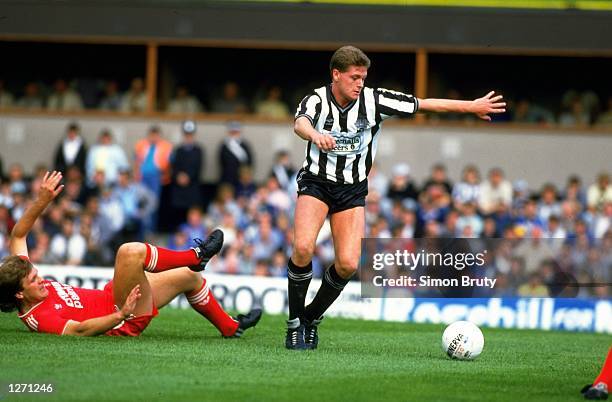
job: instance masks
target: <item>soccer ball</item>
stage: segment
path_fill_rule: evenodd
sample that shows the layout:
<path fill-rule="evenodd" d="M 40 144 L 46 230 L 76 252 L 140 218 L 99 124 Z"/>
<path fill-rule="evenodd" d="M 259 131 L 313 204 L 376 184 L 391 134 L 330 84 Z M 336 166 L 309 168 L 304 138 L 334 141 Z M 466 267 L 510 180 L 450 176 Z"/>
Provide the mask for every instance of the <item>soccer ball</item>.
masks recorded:
<path fill-rule="evenodd" d="M 474 359 L 480 355 L 484 346 L 484 337 L 479 327 L 468 321 L 458 321 L 449 325 L 445 330 L 442 337 L 442 348 L 451 359 L 470 360 Z"/>

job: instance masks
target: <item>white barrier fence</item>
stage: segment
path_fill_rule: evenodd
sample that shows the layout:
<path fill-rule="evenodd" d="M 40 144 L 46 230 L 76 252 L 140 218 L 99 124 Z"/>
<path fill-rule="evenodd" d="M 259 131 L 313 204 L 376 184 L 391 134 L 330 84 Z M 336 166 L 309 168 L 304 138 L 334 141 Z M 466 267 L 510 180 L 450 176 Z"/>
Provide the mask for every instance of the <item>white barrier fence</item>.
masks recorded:
<path fill-rule="evenodd" d="M 464 319 L 486 327 L 597 332 L 612 334 L 612 299 L 597 300 L 533 298 L 442 299 L 405 298 L 373 299 L 361 298 L 360 282 L 352 282 L 347 285 L 340 298 L 325 315 L 358 319 L 426 323 L 447 323 Z M 261 306 L 266 314 L 285 314 L 288 308 L 285 278 L 276 278 L 205 273 L 206 278 L 215 295 L 225 308 L 245 312 L 255 306 Z M 52 266 L 37 266 L 42 276 L 73 286 L 102 289 L 113 276 L 112 268 L 95 268 Z M 175 299 L 169 306 L 179 308 L 188 308 L 187 300 L 182 296 Z M 310 287 L 309 298 L 313 297 L 320 284 L 319 280 L 313 280 Z"/>

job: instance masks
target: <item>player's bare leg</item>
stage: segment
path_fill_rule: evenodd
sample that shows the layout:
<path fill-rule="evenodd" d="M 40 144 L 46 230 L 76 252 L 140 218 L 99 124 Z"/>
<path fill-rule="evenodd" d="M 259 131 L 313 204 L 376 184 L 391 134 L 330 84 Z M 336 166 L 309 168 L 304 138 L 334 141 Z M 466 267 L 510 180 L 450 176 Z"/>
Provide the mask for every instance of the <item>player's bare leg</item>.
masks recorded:
<path fill-rule="evenodd" d="M 288 286 L 289 318 L 287 325 L 286 347 L 290 349 L 304 349 L 303 333 L 304 328 L 301 322 L 303 316 L 305 300 L 309 284 L 312 277 L 312 267 L 311 262 L 315 250 L 317 237 L 326 218 L 329 209 L 327 204 L 316 198 L 308 195 L 300 195 L 297 200 L 294 218 L 294 233 L 293 252 L 288 264 Z"/>
<path fill-rule="evenodd" d="M 333 239 L 334 239 L 335 261 L 336 272 L 344 279 L 348 280 L 354 275 L 358 268 L 359 261 L 361 254 L 361 241 L 365 234 L 365 211 L 364 207 L 357 207 L 333 214 L 330 221 Z"/>
<path fill-rule="evenodd" d="M 325 273 L 321 286 L 311 304 L 306 307 L 304 312 L 305 322 L 305 343 L 308 349 L 315 349 L 318 344 L 318 327 L 324 313 L 338 297 L 347 283 L 357 270 L 361 251 L 361 240 L 365 232 L 365 210 L 362 206 L 331 214 L 331 227 L 335 252 L 335 262 Z"/>
<path fill-rule="evenodd" d="M 294 217 L 294 238 L 293 251 L 291 259 L 295 265 L 302 267 L 310 264 L 316 247 L 316 240 L 329 211 L 327 204 L 317 198 L 307 195 L 300 195 L 297 200 Z"/>
<path fill-rule="evenodd" d="M 149 315 L 153 313 L 153 299 L 151 287 L 144 272 L 144 264 L 147 251 L 144 243 L 126 243 L 121 246 L 117 253 L 113 281 L 113 293 L 114 301 L 117 306 L 122 306 L 133 288 L 137 285 L 140 285 L 141 298 L 137 301 L 133 314 L 136 316 Z"/>
<path fill-rule="evenodd" d="M 183 292 L 193 308 L 213 324 L 224 337 L 239 337 L 247 329 L 256 325 L 261 317 L 261 309 L 254 309 L 246 315 L 239 314 L 235 320 L 223 310 L 208 287 L 204 278 L 198 273 L 186 267 L 183 267 L 155 274 L 145 273 L 152 289 L 153 299 L 157 308 L 162 308 Z"/>
<path fill-rule="evenodd" d="M 136 285 L 140 285 L 141 296 L 134 312 L 135 316 L 152 314 L 154 310 L 153 299 L 150 285 L 144 272 L 158 273 L 177 268 L 188 266 L 191 270 L 198 271 L 203 270 L 206 264 L 221 248 L 223 244 L 223 233 L 219 230 L 214 230 L 205 241 L 198 240 L 198 246 L 189 250 L 181 251 L 174 251 L 148 244 L 135 242 L 123 244 L 117 252 L 113 282 L 113 294 L 115 303 L 119 306 L 123 305 L 130 292 Z"/>
<path fill-rule="evenodd" d="M 192 292 L 202 287 L 204 281 L 201 275 L 186 268 L 178 268 L 173 270 L 167 271 L 157 274 L 146 273 L 147 278 L 153 291 L 153 295 L 155 304 L 158 308 L 164 307 L 179 294 Z"/>

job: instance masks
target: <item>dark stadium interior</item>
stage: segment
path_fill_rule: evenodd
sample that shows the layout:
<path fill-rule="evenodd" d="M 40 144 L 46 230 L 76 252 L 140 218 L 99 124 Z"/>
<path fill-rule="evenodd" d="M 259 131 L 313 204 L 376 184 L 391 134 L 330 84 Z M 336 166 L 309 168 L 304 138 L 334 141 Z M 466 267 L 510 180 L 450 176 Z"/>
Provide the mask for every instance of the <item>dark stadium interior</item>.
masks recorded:
<path fill-rule="evenodd" d="M 589 124 L 597 124 L 609 108 L 608 102 L 612 95 L 612 83 L 607 77 L 612 67 L 612 57 L 575 57 L 431 53 L 429 59 L 428 97 L 477 97 L 491 88 L 503 93 L 510 103 L 509 112 L 503 116 L 496 116 L 498 121 L 520 120 L 514 116 L 516 103 L 526 100 L 550 113 L 554 123 L 564 113 L 570 112 L 572 100 L 584 93 L 595 95 L 596 99 L 588 103 Z M 328 81 L 328 72 L 320 67 L 327 65 L 328 51 L 164 46 L 159 48 L 159 66 L 157 110 L 164 111 L 180 86 L 185 86 L 202 104 L 205 111 L 212 111 L 211 106 L 215 99 L 221 97 L 224 84 L 231 81 L 236 82 L 249 107 L 248 112 L 255 112 L 255 104 L 263 99 L 271 86 L 282 87 L 282 101 L 291 109 L 316 83 Z M 144 78 L 146 74 L 146 47 L 136 45 L 119 45 L 25 42 L 0 42 L 0 51 L 8 62 L 4 64 L 0 78 L 5 88 L 16 100 L 23 96 L 25 85 L 30 82 L 40 83 L 42 97 L 50 95 L 55 80 L 62 78 L 82 96 L 85 109 L 96 109 L 103 96 L 104 86 L 109 81 L 117 81 L 120 93 L 126 91 L 134 77 Z M 368 85 L 410 92 L 414 90 L 415 56 L 414 52 L 370 52 L 373 65 L 369 72 Z"/>

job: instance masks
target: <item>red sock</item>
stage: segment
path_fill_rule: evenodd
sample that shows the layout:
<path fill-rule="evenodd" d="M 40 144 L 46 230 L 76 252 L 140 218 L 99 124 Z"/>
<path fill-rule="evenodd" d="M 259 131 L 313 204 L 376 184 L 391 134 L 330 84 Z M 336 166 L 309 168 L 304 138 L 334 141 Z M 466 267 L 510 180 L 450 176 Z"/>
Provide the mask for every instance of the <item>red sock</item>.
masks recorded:
<path fill-rule="evenodd" d="M 606 359 L 599 375 L 593 383 L 595 385 L 602 382 L 605 383 L 608 388 L 611 388 L 612 384 L 612 346 L 608 352 Z"/>
<path fill-rule="evenodd" d="M 160 272 L 175 268 L 187 266 L 197 265 L 199 261 L 194 250 L 176 251 L 171 250 L 147 244 L 146 243 L 147 248 L 144 266 L 144 269 L 149 272 Z"/>
<path fill-rule="evenodd" d="M 204 280 L 202 286 L 199 290 L 195 290 L 189 293 L 185 293 L 187 299 L 193 308 L 206 318 L 220 331 L 223 336 L 233 336 L 238 328 L 238 322 L 236 321 L 224 311 L 215 298 L 212 292 L 210 292 L 205 279 Z"/>

